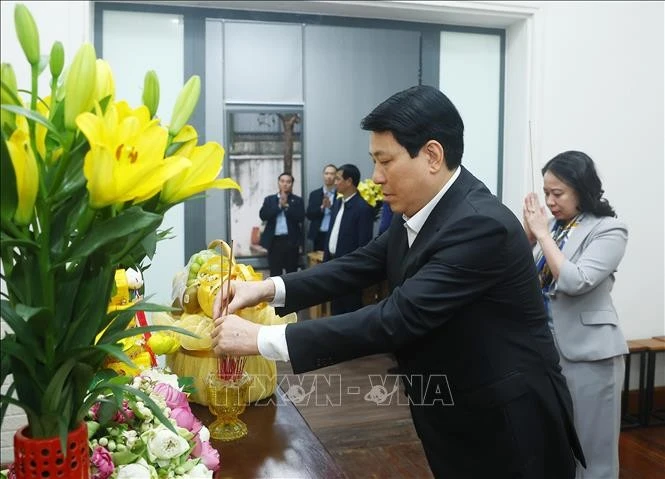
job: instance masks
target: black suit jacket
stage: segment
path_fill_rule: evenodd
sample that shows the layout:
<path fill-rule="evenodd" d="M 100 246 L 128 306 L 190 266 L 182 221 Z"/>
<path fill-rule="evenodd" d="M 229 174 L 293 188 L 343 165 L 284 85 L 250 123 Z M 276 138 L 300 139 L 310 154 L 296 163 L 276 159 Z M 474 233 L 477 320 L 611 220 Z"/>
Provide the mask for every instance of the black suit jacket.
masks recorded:
<path fill-rule="evenodd" d="M 324 211 L 320 209 L 323 199 L 323 187 L 321 187 L 312 191 L 309 196 L 306 212 L 306 217 L 310 222 L 308 230 L 308 239 L 315 241 L 320 229 L 321 223 L 324 216 Z"/>
<path fill-rule="evenodd" d="M 481 182 L 463 168 L 460 175 L 433 210 L 411 247 L 408 246 L 402 215 L 395 215 L 388 232 L 352 253 L 310 269 L 284 276 L 287 310 L 294 311 L 387 279 L 393 292 L 380 303 L 324 320 L 300 322 L 286 326 L 286 337 L 293 371 L 300 373 L 366 355 L 394 352 L 410 403 L 414 423 L 436 477 L 465 478 L 565 478 L 574 477 L 575 456 L 584 462 L 572 421 L 572 401 L 558 363 L 559 358 L 549 329 L 529 243 L 517 218 L 489 192 Z"/>
<path fill-rule="evenodd" d="M 302 198 L 293 194 L 288 194 L 288 208 L 284 209 L 288 230 L 288 234 L 289 242 L 295 245 L 303 245 L 302 228 L 302 224 L 304 220 L 304 204 Z M 279 206 L 279 200 L 277 194 L 266 196 L 260 210 L 259 215 L 261 220 L 266 221 L 266 225 L 262 234 L 260 242 L 264 248 L 269 249 L 275 235 L 276 221 L 277 217 L 282 210 Z"/>
<path fill-rule="evenodd" d="M 373 235 L 374 211 L 358 192 L 344 204 L 344 211 L 341 220 L 335 254 L 335 257 L 339 257 L 353 251 L 359 247 L 365 245 L 371 240 Z M 326 236 L 324 255 L 324 262 L 332 258 L 328 246 L 331 232 L 343 201 L 341 198 L 336 200 L 333 206 L 331 217 L 331 225 Z"/>

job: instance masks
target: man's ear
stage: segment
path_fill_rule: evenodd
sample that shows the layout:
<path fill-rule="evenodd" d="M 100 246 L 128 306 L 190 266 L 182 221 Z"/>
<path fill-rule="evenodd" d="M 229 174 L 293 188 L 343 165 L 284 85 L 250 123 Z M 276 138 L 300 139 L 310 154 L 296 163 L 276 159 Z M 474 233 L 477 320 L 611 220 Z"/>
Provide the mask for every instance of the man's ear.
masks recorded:
<path fill-rule="evenodd" d="M 434 140 L 429 140 L 424 146 L 423 148 L 428 158 L 428 163 L 429 167 L 432 172 L 438 172 L 442 168 L 447 168 L 445 161 L 445 155 L 444 150 L 442 146 L 438 141 Z"/>

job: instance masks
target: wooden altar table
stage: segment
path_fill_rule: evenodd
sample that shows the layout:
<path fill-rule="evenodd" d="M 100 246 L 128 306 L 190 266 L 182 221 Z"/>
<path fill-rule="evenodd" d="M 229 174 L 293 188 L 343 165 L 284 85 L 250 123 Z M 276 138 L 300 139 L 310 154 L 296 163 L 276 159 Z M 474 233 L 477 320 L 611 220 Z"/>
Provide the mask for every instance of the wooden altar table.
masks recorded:
<path fill-rule="evenodd" d="M 269 398 L 248 406 L 240 417 L 248 426 L 248 435 L 241 439 L 229 442 L 211 440 L 211 444 L 219 451 L 221 459 L 221 467 L 214 479 L 234 479 L 277 478 L 281 479 L 302 478 L 323 479 L 344 478 L 344 475 L 324 446 L 314 434 L 298 410 L 278 387 L 275 394 Z M 192 403 L 192 411 L 206 426 L 214 420 L 207 407 Z"/>

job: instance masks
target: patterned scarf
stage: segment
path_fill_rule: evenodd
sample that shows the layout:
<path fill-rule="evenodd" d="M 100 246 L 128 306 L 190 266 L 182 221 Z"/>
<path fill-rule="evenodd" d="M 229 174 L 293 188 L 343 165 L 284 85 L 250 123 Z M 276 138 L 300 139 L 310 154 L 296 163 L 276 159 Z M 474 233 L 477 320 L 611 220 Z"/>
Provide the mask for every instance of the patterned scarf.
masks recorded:
<path fill-rule="evenodd" d="M 581 215 L 578 214 L 567 223 L 556 221 L 552 230 L 552 238 L 560 249 L 561 250 L 565 244 L 572 230 L 581 223 Z M 541 250 L 537 263 L 537 267 L 539 274 L 540 283 L 543 293 L 548 292 L 553 284 L 554 280 L 552 273 Z"/>

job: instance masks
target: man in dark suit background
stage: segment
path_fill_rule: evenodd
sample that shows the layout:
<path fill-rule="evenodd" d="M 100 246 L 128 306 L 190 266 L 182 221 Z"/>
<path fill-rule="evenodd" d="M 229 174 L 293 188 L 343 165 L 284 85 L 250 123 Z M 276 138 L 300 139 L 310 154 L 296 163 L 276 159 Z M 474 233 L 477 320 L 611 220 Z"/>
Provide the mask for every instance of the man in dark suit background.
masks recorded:
<path fill-rule="evenodd" d="M 290 360 L 295 374 L 376 353 L 395 353 L 413 419 L 434 476 L 444 478 L 527 478 L 570 479 L 575 477 L 576 459 L 585 464 L 572 419 L 572 403 L 549 328 L 529 244 L 518 219 L 477 179 L 461 165 L 463 150 L 463 122 L 452 102 L 436 88 L 419 86 L 397 93 L 375 108 L 361 123 L 370 133 L 370 152 L 374 165 L 373 181 L 382 185 L 384 197 L 395 214 L 387 232 L 350 254 L 306 270 L 258 282 L 232 282 L 229 312 L 267 300 L 291 312 L 387 279 L 392 293 L 384 300 L 351 313 L 281 326 L 259 326 L 232 314 L 216 319 L 212 343 L 217 354 L 260 354 L 273 359 Z M 216 317 L 225 299 L 221 292 L 216 301 Z"/>
<path fill-rule="evenodd" d="M 259 213 L 260 219 L 267 222 L 261 237 L 261 245 L 268 250 L 268 261 L 271 276 L 280 276 L 284 271 L 289 272 L 297 271 L 299 251 L 303 241 L 302 234 L 302 224 L 304 220 L 304 203 L 302 198 L 292 193 L 294 178 L 290 173 L 283 172 L 278 178 L 278 193 L 266 197 Z"/>
<path fill-rule="evenodd" d="M 325 240 L 332 225 L 331 218 L 331 214 L 332 206 L 336 197 L 335 180 L 337 169 L 335 165 L 329 164 L 323 168 L 323 186 L 311 192 L 309 196 L 307 205 L 306 216 L 310 221 L 308 232 L 308 239 L 312 241 L 314 251 L 325 251 Z"/>
<path fill-rule="evenodd" d="M 360 181 L 360 171 L 354 164 L 344 164 L 337 169 L 335 183 L 338 193 L 343 196 L 335 201 L 332 211 L 332 225 L 328 234 L 324 257 L 324 261 L 343 256 L 366 244 L 372 239 L 374 218 L 374 211 L 358 192 L 357 187 Z M 362 305 L 362 290 L 357 290 L 345 295 L 331 300 L 331 313 L 335 315 L 358 310 Z"/>

